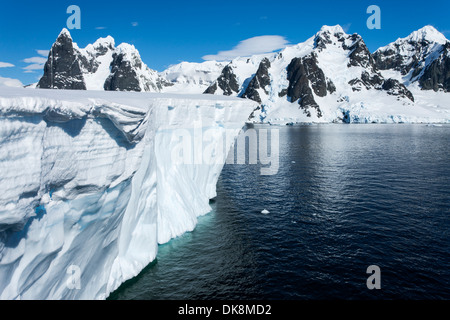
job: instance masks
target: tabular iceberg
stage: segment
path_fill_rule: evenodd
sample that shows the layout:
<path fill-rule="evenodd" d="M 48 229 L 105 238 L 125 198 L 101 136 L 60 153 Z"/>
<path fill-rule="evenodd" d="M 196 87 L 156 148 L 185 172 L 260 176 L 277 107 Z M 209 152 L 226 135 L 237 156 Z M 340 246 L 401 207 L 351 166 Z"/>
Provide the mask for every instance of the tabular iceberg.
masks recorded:
<path fill-rule="evenodd" d="M 197 217 L 210 212 L 209 199 L 215 197 L 216 183 L 224 164 L 227 152 L 255 106 L 251 101 L 234 98 L 200 95 L 189 96 L 148 93 L 84 91 L 32 90 L 17 88 L 0 88 L 0 299 L 104 299 L 122 283 L 135 276 L 156 257 L 158 245 L 195 228 Z M 190 133 L 193 123 L 200 127 L 200 132 L 210 129 L 215 129 L 208 136 L 209 161 L 178 163 L 174 160 L 175 149 L 180 142 L 173 132 L 180 129 Z M 193 157 L 202 160 L 203 149 L 194 147 L 204 137 L 193 134 Z M 226 131 L 233 139 L 222 139 Z"/>

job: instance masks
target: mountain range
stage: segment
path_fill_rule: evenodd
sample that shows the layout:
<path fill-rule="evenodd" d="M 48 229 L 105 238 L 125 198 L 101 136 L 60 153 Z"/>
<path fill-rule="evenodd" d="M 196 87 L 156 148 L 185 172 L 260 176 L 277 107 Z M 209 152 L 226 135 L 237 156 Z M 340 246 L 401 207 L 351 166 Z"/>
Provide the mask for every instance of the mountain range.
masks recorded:
<path fill-rule="evenodd" d="M 432 26 L 427 26 L 376 51 L 372 54 L 359 34 L 346 34 L 341 26 L 323 26 L 320 31 L 303 43 L 287 47 L 277 52 L 247 57 L 239 57 L 229 61 L 206 61 L 202 63 L 181 62 L 160 73 L 151 69 L 143 62 L 137 49 L 132 45 L 123 43 L 116 47 L 113 37 L 102 38 L 82 49 L 74 43 L 68 30 L 63 29 L 50 51 L 43 75 L 36 87 L 41 88 L 119 91 L 140 91 L 182 93 L 198 93 L 233 96 L 255 100 L 259 105 L 249 119 L 255 122 L 286 123 L 301 122 L 379 122 L 379 118 L 398 118 L 395 122 L 409 121 L 415 118 L 450 120 L 450 106 L 446 105 L 450 88 L 450 41 Z M 445 108 L 439 114 L 429 109 L 431 105 Z M 372 117 L 374 109 L 377 115 Z"/>

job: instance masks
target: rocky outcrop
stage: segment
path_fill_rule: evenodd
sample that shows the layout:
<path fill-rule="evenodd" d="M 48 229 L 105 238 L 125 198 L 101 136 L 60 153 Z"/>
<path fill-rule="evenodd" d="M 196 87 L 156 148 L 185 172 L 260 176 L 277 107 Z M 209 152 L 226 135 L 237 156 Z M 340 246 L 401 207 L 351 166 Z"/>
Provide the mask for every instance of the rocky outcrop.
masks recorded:
<path fill-rule="evenodd" d="M 382 85 L 382 89 L 386 91 L 389 95 L 393 95 L 402 98 L 407 98 L 413 102 L 415 101 L 413 94 L 401 83 L 397 80 L 393 79 L 388 79 L 384 81 Z"/>
<path fill-rule="evenodd" d="M 331 85 L 330 81 L 327 81 L 323 72 L 318 66 L 316 55 L 312 54 L 302 58 L 294 58 L 288 66 L 287 69 L 287 77 L 289 84 L 287 91 L 287 95 L 293 103 L 298 100 L 300 106 L 308 116 L 311 116 L 310 108 L 315 109 L 319 119 L 322 115 L 322 113 L 319 106 L 314 99 L 313 90 L 316 96 L 323 97 L 327 95 L 327 88 L 332 86 Z"/>
<path fill-rule="evenodd" d="M 447 42 L 443 47 L 441 52 L 439 56 L 430 63 L 423 71 L 418 81 L 422 89 L 427 90 L 432 90 L 437 91 L 442 90 L 446 92 L 450 92 L 450 42 Z"/>
<path fill-rule="evenodd" d="M 41 88 L 120 91 L 146 91 L 157 92 L 172 84 L 162 77 L 155 71 L 147 67 L 143 62 L 135 46 L 123 43 L 116 48 L 112 37 L 101 38 L 93 44 L 89 44 L 86 48 L 80 49 L 72 40 L 69 32 L 64 28 L 52 47 L 44 69 L 44 74 L 36 87 Z"/>
<path fill-rule="evenodd" d="M 223 95 L 229 96 L 235 94 L 239 93 L 239 84 L 231 66 L 227 65 L 223 69 L 221 74 L 215 82 L 209 87 L 205 90 L 204 94 L 215 94 L 218 88 L 222 89 Z"/>
<path fill-rule="evenodd" d="M 351 79 L 353 80 L 349 81 L 349 85 L 351 86 L 353 91 L 361 91 L 363 87 L 364 88 L 368 90 L 370 89 L 374 89 L 381 90 L 383 85 L 384 81 L 383 77 L 378 73 L 370 73 L 366 71 L 364 71 L 359 78 Z"/>
<path fill-rule="evenodd" d="M 113 55 L 113 60 L 110 65 L 111 73 L 106 80 L 103 88 L 107 91 L 141 91 L 140 84 L 136 72 L 133 68 L 130 61 L 125 59 L 125 54 L 121 53 Z"/>
<path fill-rule="evenodd" d="M 270 79 L 269 70 L 271 66 L 269 59 L 264 58 L 261 62 L 255 75 L 250 82 L 246 89 L 244 93 L 241 97 L 250 99 L 260 103 L 262 102 L 261 98 L 258 92 L 259 89 L 263 89 L 267 96 L 268 92 L 266 87 L 270 85 Z"/>
<path fill-rule="evenodd" d="M 414 68 L 418 67 L 420 59 L 420 54 L 419 54 L 421 46 L 418 44 L 412 44 L 413 48 L 411 52 L 415 52 L 417 53 L 408 57 L 398 54 L 401 49 L 399 44 L 393 44 L 394 48 L 389 48 L 384 51 L 378 51 L 373 54 L 377 67 L 381 70 L 395 70 L 401 72 L 402 75 L 406 75 Z"/>
<path fill-rule="evenodd" d="M 412 33 L 407 38 L 402 38 L 378 50 L 374 53 L 375 65 L 381 70 L 391 70 L 400 72 L 406 81 L 412 83 L 417 82 L 423 90 L 429 90 L 450 92 L 450 58 L 449 54 L 450 48 L 450 42 L 439 32 L 433 27 L 427 26 Z"/>
<path fill-rule="evenodd" d="M 44 74 L 38 83 L 36 88 L 51 89 L 63 89 L 86 90 L 83 74 L 80 65 L 80 53 L 74 45 L 69 32 L 64 28 L 53 45 L 49 53 L 48 59 L 44 67 Z"/>
<path fill-rule="evenodd" d="M 354 34 L 349 37 L 352 42 L 351 46 L 347 46 L 343 37 L 342 40 L 342 46 L 344 50 L 350 51 L 349 56 L 348 54 L 349 60 L 348 67 L 355 67 L 360 66 L 370 71 L 375 72 L 377 68 L 376 67 L 375 61 L 365 43 L 360 35 Z"/>

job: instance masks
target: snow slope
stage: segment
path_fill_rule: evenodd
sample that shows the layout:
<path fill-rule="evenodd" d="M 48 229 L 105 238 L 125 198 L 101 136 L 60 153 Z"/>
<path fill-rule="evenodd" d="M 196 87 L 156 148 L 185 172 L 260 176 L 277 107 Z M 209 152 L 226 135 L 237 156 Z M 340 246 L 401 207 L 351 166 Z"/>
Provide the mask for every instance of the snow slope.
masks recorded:
<path fill-rule="evenodd" d="M 178 95 L 147 93 L 44 90 L 31 90 L 19 88 L 0 89 L 0 299 L 104 299 L 123 282 L 135 276 L 156 257 L 158 245 L 195 228 L 197 217 L 210 212 L 209 199 L 215 197 L 215 186 L 225 161 L 227 151 L 255 106 L 253 102 L 234 98 L 200 95 Z M 193 141 L 192 157 L 197 160 L 180 163 L 176 157 L 180 142 L 177 135 L 181 132 Z M 208 134 L 208 138 L 195 134 L 195 130 Z M 74 277 L 77 273 L 81 276 L 78 283 Z M 233 139 L 223 139 L 225 132 Z M 205 149 L 211 151 L 202 159 Z"/>
<path fill-rule="evenodd" d="M 85 70 L 84 78 L 87 90 L 97 90 L 101 91 L 104 90 L 104 85 L 105 81 L 110 74 L 110 65 L 113 59 L 113 55 L 115 46 L 115 41 L 112 37 L 108 36 L 108 37 L 99 39 L 93 44 L 89 44 L 86 48 L 82 49 L 78 48 L 81 54 L 83 54 L 86 59 L 94 59 L 98 65 L 98 69 L 94 72 L 89 72 Z"/>
<path fill-rule="evenodd" d="M 161 76 L 173 85 L 162 88 L 164 92 L 173 92 L 198 94 L 202 94 L 219 76 L 222 70 L 229 62 L 207 61 L 202 63 L 182 62 L 172 66 L 160 73 Z"/>

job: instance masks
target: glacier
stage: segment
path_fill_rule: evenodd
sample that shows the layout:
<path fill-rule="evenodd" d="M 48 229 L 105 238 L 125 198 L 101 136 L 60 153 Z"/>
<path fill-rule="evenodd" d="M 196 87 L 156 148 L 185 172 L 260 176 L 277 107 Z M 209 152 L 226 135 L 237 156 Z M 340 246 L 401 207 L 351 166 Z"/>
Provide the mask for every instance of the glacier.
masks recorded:
<path fill-rule="evenodd" d="M 105 299 L 125 281 L 134 277 L 156 257 L 159 245 L 195 228 L 198 217 L 210 212 L 209 200 L 216 196 L 216 185 L 228 151 L 256 105 L 252 101 L 224 96 L 163 94 L 153 93 L 26 89 L 0 86 L 0 299 Z M 193 123 L 200 124 L 203 131 L 213 129 L 208 146 L 213 161 L 181 164 L 173 160 L 173 153 L 179 142 L 172 132 L 179 130 L 191 130 Z M 221 139 L 225 133 L 234 139 Z"/>

